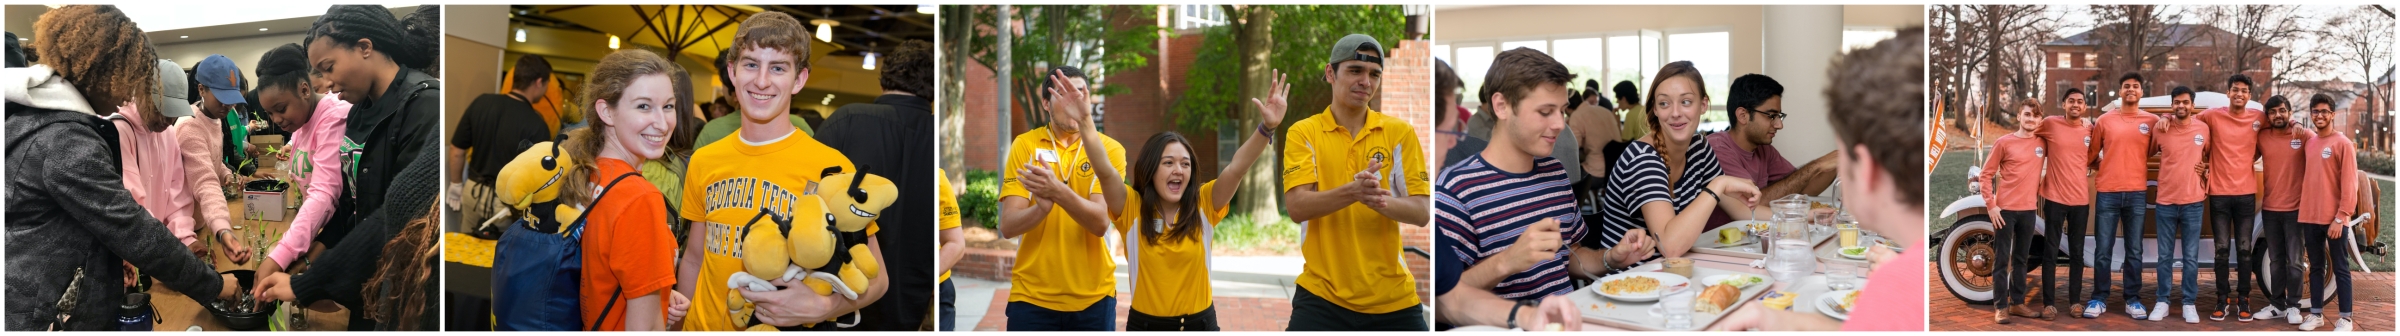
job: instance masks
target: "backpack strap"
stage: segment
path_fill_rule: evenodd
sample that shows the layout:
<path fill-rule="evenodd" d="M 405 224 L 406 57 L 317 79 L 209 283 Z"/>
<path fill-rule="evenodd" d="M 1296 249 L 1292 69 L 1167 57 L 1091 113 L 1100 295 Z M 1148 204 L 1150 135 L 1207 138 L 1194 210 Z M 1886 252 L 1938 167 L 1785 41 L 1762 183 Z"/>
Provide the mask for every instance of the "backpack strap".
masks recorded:
<path fill-rule="evenodd" d="M 621 296 L 623 292 L 623 287 L 614 289 L 598 319 L 591 325 L 583 329 L 588 330 L 596 330 L 600 326 L 604 325 L 612 312 L 616 302 Z M 638 177 L 639 173 L 626 173 L 611 180 L 594 199 L 594 206 L 609 193 L 620 182 L 632 177 Z M 580 234 L 583 227 L 590 217 L 588 211 L 586 215 L 579 218 L 565 230 L 570 235 L 571 239 L 580 240 Z"/>

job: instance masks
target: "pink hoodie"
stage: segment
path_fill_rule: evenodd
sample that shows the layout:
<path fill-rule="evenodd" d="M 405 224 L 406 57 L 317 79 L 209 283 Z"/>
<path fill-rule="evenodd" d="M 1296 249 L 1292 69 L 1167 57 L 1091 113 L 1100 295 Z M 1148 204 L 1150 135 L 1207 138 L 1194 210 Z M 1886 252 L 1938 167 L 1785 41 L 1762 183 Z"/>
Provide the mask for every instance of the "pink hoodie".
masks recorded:
<path fill-rule="evenodd" d="M 303 181 L 305 196 L 297 215 L 291 222 L 287 231 L 266 256 L 288 270 L 292 261 L 311 247 L 311 243 L 334 209 L 334 204 L 344 188 L 344 183 L 340 152 L 345 138 L 346 120 L 352 105 L 339 99 L 337 95 L 325 94 L 317 103 L 310 121 L 299 130 L 293 133 L 288 150 L 301 160 L 294 162 L 295 178 Z"/>
<path fill-rule="evenodd" d="M 219 126 L 223 121 L 196 114 L 178 121 L 172 128 L 178 138 L 182 159 L 184 181 L 189 193 L 195 201 L 190 208 L 195 219 L 208 229 L 204 232 L 195 232 L 194 235 L 213 235 L 220 230 L 230 229 L 230 213 L 223 194 L 225 184 L 237 180 L 231 170 L 219 161 L 224 159 L 222 139 L 224 135 Z M 202 108 L 194 104 L 193 110 L 198 112 Z"/>
<path fill-rule="evenodd" d="M 194 201 L 185 182 L 182 159 L 175 128 L 171 127 L 155 133 L 142 127 L 142 116 L 130 101 L 118 106 L 116 113 L 124 118 L 113 122 L 118 132 L 123 181 L 135 200 L 155 218 L 166 224 L 183 244 L 190 245 L 198 240 L 193 229 L 195 222 L 190 212 Z"/>

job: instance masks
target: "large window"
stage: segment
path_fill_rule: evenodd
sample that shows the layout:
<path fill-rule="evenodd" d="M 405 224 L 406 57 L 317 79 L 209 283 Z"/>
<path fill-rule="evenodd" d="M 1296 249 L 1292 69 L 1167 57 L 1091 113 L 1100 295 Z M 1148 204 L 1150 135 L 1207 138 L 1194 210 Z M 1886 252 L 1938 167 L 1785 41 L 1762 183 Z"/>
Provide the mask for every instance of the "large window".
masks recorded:
<path fill-rule="evenodd" d="M 1212 5 L 1187 4 L 1178 6 L 1176 12 L 1177 19 L 1176 29 L 1188 29 L 1201 28 L 1222 25 L 1226 22 L 1226 17 L 1219 6 Z"/>
<path fill-rule="evenodd" d="M 1724 111 L 1725 101 L 1730 82 L 1730 33 L 1722 31 L 1669 34 L 1666 42 L 1668 62 L 1681 61 L 1690 61 L 1700 72 L 1706 85 L 1704 89 L 1710 97 L 1708 110 L 1701 119 L 1700 130 L 1705 131 L 1721 130 L 1729 126 Z M 1642 92 L 1647 96 L 1652 92 Z"/>
<path fill-rule="evenodd" d="M 1503 52 L 1520 48 L 1528 48 L 1548 54 L 1550 51 L 1547 45 L 1548 40 L 1529 40 L 1527 41 L 1511 41 L 1502 43 L 1498 52 Z"/>
<path fill-rule="evenodd" d="M 1461 105 L 1473 108 L 1489 97 L 1478 97 L 1484 77 L 1497 53 L 1522 47 L 1542 51 L 1562 63 L 1575 76 L 1567 87 L 1573 90 L 1583 90 L 1585 81 L 1596 81 L 1601 92 L 1612 99 L 1617 98 L 1612 88 L 1618 81 L 1632 81 L 1645 92 L 1648 77 L 1671 56 L 1661 51 L 1665 36 L 1657 31 L 1638 30 L 1590 34 L 1511 39 L 1468 41 L 1443 41 L 1433 47 L 1437 57 L 1451 62 L 1463 83 Z M 1722 82 L 1729 67 L 1727 53 L 1729 33 L 1714 31 L 1701 34 L 1693 39 L 1703 41 L 1689 43 L 1715 46 L 1714 50 L 1699 53 L 1715 55 L 1701 65 L 1705 69 L 1716 69 L 1709 81 Z M 1723 90 L 1723 83 L 1719 83 L 1712 92 Z M 1704 41 L 1709 36 L 1714 36 L 1715 42 Z"/>
<path fill-rule="evenodd" d="M 1568 83 L 1567 88 L 1573 90 L 1583 90 L 1586 80 L 1597 81 L 1605 79 L 1604 67 L 1606 58 L 1604 38 L 1561 39 L 1552 41 L 1552 56 L 1562 63 L 1575 77 Z M 1602 84 L 1605 91 L 1607 84 Z"/>
<path fill-rule="evenodd" d="M 1874 44 L 1897 36 L 1897 32 L 1889 28 L 1848 28 L 1843 31 L 1843 51 L 1870 47 Z"/>
<path fill-rule="evenodd" d="M 1653 73 L 1659 65 L 1657 52 L 1659 39 L 1655 32 L 1641 32 L 1634 35 L 1608 36 L 1608 69 L 1607 76 L 1602 85 L 1612 99 L 1632 99 L 1638 102 L 1640 97 L 1617 97 L 1613 90 L 1616 83 L 1624 81 L 1634 82 L 1636 87 L 1640 87 L 1647 84 L 1645 78 Z"/>
<path fill-rule="evenodd" d="M 1480 89 L 1489 66 L 1497 52 L 1491 45 L 1487 44 L 1482 46 L 1465 46 L 1457 47 L 1455 63 L 1456 69 L 1463 83 L 1461 106 L 1472 108 L 1480 105 L 1484 97 L 1479 96 Z"/>

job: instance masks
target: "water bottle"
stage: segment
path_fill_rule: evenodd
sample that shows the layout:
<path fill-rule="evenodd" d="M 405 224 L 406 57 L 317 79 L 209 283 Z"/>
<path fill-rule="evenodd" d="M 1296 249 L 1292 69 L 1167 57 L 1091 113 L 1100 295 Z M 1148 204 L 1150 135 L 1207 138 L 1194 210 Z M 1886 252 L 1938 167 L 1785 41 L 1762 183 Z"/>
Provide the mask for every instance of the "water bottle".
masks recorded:
<path fill-rule="evenodd" d="M 151 331 L 152 327 L 150 323 L 151 309 L 147 293 L 128 293 L 126 297 L 126 302 L 120 306 L 120 315 L 117 321 L 120 325 L 120 331 Z"/>

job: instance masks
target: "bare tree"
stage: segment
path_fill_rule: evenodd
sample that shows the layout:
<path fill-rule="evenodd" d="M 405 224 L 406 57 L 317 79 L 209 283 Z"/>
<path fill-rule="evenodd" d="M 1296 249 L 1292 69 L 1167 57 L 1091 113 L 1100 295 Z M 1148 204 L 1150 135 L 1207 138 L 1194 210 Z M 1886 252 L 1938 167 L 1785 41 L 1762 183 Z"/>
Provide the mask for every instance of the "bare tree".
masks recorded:
<path fill-rule="evenodd" d="M 1934 39 L 1932 46 L 1933 84 L 1944 92 L 1940 95 L 1945 110 L 1940 112 L 1959 120 L 1958 129 L 1970 129 L 1977 115 L 1968 111 L 1990 111 L 2007 102 L 2009 97 L 2034 95 L 2038 91 L 2025 88 L 2040 69 L 2038 44 L 2053 38 L 2059 19 L 2045 14 L 2047 7 L 2040 5 L 1939 5 L 1930 13 Z M 1990 114 L 1982 114 L 1983 119 L 1992 118 Z"/>
<path fill-rule="evenodd" d="M 2293 41 L 2311 39 L 2320 34 L 2319 28 L 2300 11 L 2301 6 L 2287 5 L 2210 6 L 2202 20 L 2229 34 L 2213 34 L 2206 37 L 2209 43 L 2223 51 L 2214 56 L 2215 66 L 2199 67 L 2195 80 L 2202 80 L 2207 87 L 2223 89 L 2215 79 L 2250 70 L 2264 70 L 2271 75 L 2263 78 L 2254 78 L 2254 88 L 2267 88 L 2279 83 L 2289 81 L 2294 74 L 2318 67 L 2322 58 L 2306 51 L 2290 50 Z"/>
<path fill-rule="evenodd" d="M 2118 74 L 2128 72 L 2154 73 L 2156 69 L 2161 69 L 2175 51 L 2199 39 L 2200 34 L 2181 31 L 2190 27 L 2178 27 L 2178 22 L 2184 22 L 2193 15 L 2188 8 L 2167 8 L 2156 5 L 2092 5 L 2087 9 L 2097 24 L 2090 37 L 2098 50 L 2098 65 L 2102 74 Z M 2108 99 L 2117 99 L 2115 90 L 2102 90 Z M 2155 83 L 2144 87 L 2150 91 L 2161 91 Z"/>
<path fill-rule="evenodd" d="M 2356 78 L 2363 83 L 2364 95 L 2370 102 L 2381 103 L 2382 93 L 2373 83 L 2378 75 L 2389 70 L 2394 49 L 2393 14 L 2378 7 L 2360 6 L 2341 12 L 2326 22 L 2326 35 L 2319 43 L 2330 45 L 2329 51 L 2345 76 L 2339 76 L 2334 80 L 2344 77 Z M 2370 106 L 2362 108 L 2367 111 L 2382 111 L 2381 106 Z M 2367 117 L 2363 114 L 2353 118 Z"/>

